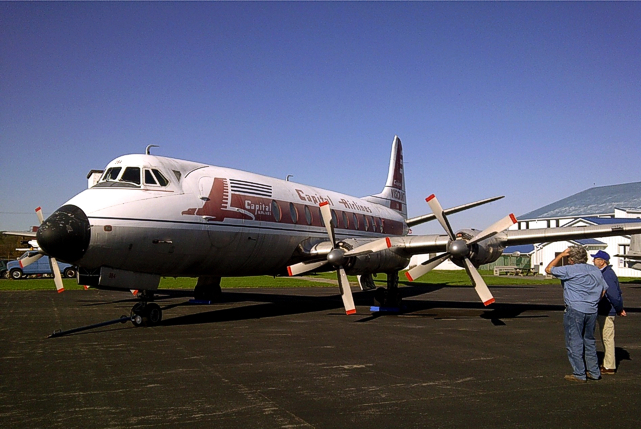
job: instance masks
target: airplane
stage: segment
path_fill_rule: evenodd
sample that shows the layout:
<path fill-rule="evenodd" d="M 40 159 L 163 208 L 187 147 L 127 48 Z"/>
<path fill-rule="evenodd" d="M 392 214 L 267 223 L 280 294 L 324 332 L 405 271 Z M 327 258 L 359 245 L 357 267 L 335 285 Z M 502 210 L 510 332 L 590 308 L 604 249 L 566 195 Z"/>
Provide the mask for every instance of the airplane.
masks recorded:
<path fill-rule="evenodd" d="M 346 315 L 356 311 L 347 275 L 356 275 L 362 290 L 373 291 L 380 306 L 400 306 L 399 272 L 406 267 L 414 254 L 439 254 L 406 272 L 407 280 L 414 281 L 448 259 L 466 270 L 484 306 L 495 300 L 476 268 L 499 259 L 505 246 L 512 245 L 641 233 L 641 222 L 601 226 L 552 228 L 529 230 L 507 230 L 517 219 L 511 214 L 481 231 L 471 228 L 453 231 L 448 218 L 452 214 L 503 198 L 493 197 L 444 210 L 434 194 L 425 200 L 433 213 L 407 219 L 402 143 L 397 135 L 393 140 L 387 179 L 381 193 L 360 198 L 320 188 L 243 171 L 172 158 L 151 155 L 149 145 L 144 153 L 120 156 L 109 163 L 96 184 L 73 197 L 44 220 L 40 207 L 36 211 L 42 224 L 34 235 L 43 255 L 73 264 L 79 267 L 77 278 L 79 284 L 103 289 L 137 290 L 140 301 L 131 309 L 131 319 L 135 326 L 158 324 L 162 318 L 162 310 L 152 299 L 162 277 L 197 277 L 194 294 L 197 299 L 214 300 L 221 294 L 221 278 L 229 276 L 298 275 L 310 272 L 336 271 Z M 409 228 L 436 219 L 447 234 L 409 235 Z M 387 287 L 376 288 L 372 276 L 378 273 L 387 273 Z M 56 289 L 63 290 L 60 273 L 55 273 Z"/>
<path fill-rule="evenodd" d="M 641 270 L 641 235 L 632 235 L 630 241 L 630 246 L 627 253 L 614 255 L 615 256 L 624 258 L 627 267 L 632 269 Z"/>

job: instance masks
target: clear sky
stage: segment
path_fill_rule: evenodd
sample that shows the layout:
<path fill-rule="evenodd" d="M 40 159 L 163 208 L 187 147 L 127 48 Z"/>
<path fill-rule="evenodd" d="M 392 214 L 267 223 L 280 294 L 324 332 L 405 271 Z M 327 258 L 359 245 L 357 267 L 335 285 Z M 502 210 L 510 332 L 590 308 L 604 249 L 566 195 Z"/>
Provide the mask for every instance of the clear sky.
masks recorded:
<path fill-rule="evenodd" d="M 156 154 L 246 170 L 281 178 L 292 173 L 294 181 L 359 196 L 379 193 L 385 182 L 391 145 L 395 133 L 403 140 L 410 217 L 430 212 L 423 198 L 434 192 L 445 208 L 497 195 L 506 195 L 503 200 L 451 216 L 453 228 L 484 227 L 513 211 L 517 216 L 591 187 L 640 181 L 641 141 L 641 3 L 507 2 L 456 3 L 448 2 L 261 2 L 24 3 L 2 2 L 0 12 L 0 230 L 23 230 L 38 223 L 33 209 L 41 205 L 47 215 L 86 187 L 86 174 L 124 153 L 142 153 L 148 144 L 159 144 Z M 439 224 L 428 224 L 416 232 L 441 232 Z"/>

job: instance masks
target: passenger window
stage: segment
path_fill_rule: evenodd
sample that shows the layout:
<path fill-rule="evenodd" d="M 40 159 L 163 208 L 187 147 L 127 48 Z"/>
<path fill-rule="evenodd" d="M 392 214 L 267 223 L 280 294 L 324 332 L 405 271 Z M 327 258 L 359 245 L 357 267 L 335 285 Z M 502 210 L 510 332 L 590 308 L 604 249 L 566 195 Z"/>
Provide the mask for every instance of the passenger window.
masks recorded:
<path fill-rule="evenodd" d="M 141 181 L 140 174 L 140 168 L 138 167 L 127 167 L 122 175 L 120 179 L 121 182 L 125 182 L 132 183 L 136 185 L 140 185 Z"/>
<path fill-rule="evenodd" d="M 273 200 L 271 205 L 272 209 L 272 213 L 274 218 L 277 222 L 280 222 L 281 220 L 281 212 L 280 207 L 276 201 L 274 200 Z"/>
<path fill-rule="evenodd" d="M 307 224 L 310 225 L 312 224 L 312 220 L 313 221 L 311 212 L 308 206 L 305 206 L 304 209 L 306 220 Z"/>
<path fill-rule="evenodd" d="M 345 212 L 342 212 L 343 227 L 344 229 L 348 229 L 349 227 L 348 218 Z"/>
<path fill-rule="evenodd" d="M 298 212 L 296 208 L 293 203 L 290 203 L 290 213 L 292 220 L 292 221 L 294 224 L 298 223 Z"/>

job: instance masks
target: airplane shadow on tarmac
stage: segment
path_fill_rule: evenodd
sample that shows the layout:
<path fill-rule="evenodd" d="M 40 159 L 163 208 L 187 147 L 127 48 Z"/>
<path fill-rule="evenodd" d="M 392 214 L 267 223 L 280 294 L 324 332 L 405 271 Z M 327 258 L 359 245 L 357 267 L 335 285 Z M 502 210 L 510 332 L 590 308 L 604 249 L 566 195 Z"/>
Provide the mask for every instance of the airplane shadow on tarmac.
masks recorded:
<path fill-rule="evenodd" d="M 172 304 L 162 307 L 166 317 L 159 325 L 166 326 L 213 323 L 229 321 L 246 320 L 323 311 L 332 311 L 331 315 L 344 315 L 342 302 L 339 295 L 307 296 L 296 294 L 279 294 L 255 292 L 241 292 L 223 291 L 221 300 L 209 306 L 202 306 L 208 310 L 192 314 L 174 317 L 167 310 L 180 306 L 191 305 L 187 303 Z M 530 304 L 493 304 L 489 307 L 484 307 L 481 303 L 471 302 L 423 300 L 415 298 L 429 293 L 449 286 L 432 284 L 423 286 L 401 288 L 400 292 L 404 299 L 402 316 L 425 317 L 438 319 L 453 318 L 481 318 L 486 319 L 496 326 L 506 325 L 501 319 L 520 317 L 549 317 L 539 314 L 524 316 L 522 314 L 529 311 L 563 311 L 564 307 L 560 305 Z M 354 292 L 353 296 L 357 306 L 373 305 L 373 292 Z M 356 322 L 366 322 L 381 317 L 384 313 L 374 312 L 357 320 L 352 318 Z M 236 304 L 232 309 L 226 306 L 230 304 Z M 249 305 L 242 305 L 243 301 Z"/>
<path fill-rule="evenodd" d="M 194 306 L 188 302 L 172 303 L 163 306 L 163 300 L 193 297 L 193 290 L 161 290 L 154 299 L 163 309 L 164 318 L 159 326 L 168 326 L 215 323 L 229 321 L 247 320 L 324 311 L 331 311 L 330 315 L 344 316 L 342 301 L 339 294 L 323 295 L 306 295 L 302 293 L 296 293 L 296 289 L 281 293 L 263 292 L 259 289 L 248 291 L 236 291 L 224 289 L 220 299 L 210 305 Z M 549 317 L 544 312 L 560 312 L 564 310 L 564 305 L 521 303 L 495 303 L 485 308 L 480 302 L 466 301 L 442 301 L 429 299 L 430 293 L 446 288 L 468 289 L 463 286 L 450 286 L 446 284 L 411 284 L 399 289 L 403 299 L 403 310 L 398 316 L 411 317 L 424 317 L 436 319 L 463 319 L 480 318 L 488 320 L 495 326 L 505 326 L 504 320 L 518 317 L 523 318 L 534 318 Z M 353 292 L 354 300 L 357 306 L 370 306 L 374 304 L 373 292 Z M 390 313 L 373 312 L 369 314 L 360 312 L 361 318 L 349 317 L 354 322 L 368 322 L 384 315 L 389 317 Z M 191 306 L 204 310 L 191 314 L 172 317 L 171 308 Z M 84 304 L 90 306 L 105 305 L 128 302 L 135 303 L 139 300 L 131 296 L 125 299 L 97 302 L 93 300 Z M 492 286 L 493 290 L 505 287 L 514 288 L 514 286 Z M 627 312 L 640 312 L 641 309 L 629 308 Z M 531 288 L 531 286 L 522 286 L 519 288 Z M 533 313 L 524 315 L 527 311 Z M 391 317 L 397 316 L 394 312 Z"/>

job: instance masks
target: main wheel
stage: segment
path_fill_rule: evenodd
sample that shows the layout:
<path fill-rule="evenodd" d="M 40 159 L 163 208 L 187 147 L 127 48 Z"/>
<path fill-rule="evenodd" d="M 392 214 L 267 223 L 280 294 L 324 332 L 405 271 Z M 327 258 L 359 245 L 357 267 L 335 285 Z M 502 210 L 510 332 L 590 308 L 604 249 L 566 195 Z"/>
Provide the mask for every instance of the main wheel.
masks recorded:
<path fill-rule="evenodd" d="M 155 325 L 161 322 L 162 318 L 162 311 L 158 304 L 152 303 L 151 303 L 147 305 L 147 317 L 149 325 Z"/>

